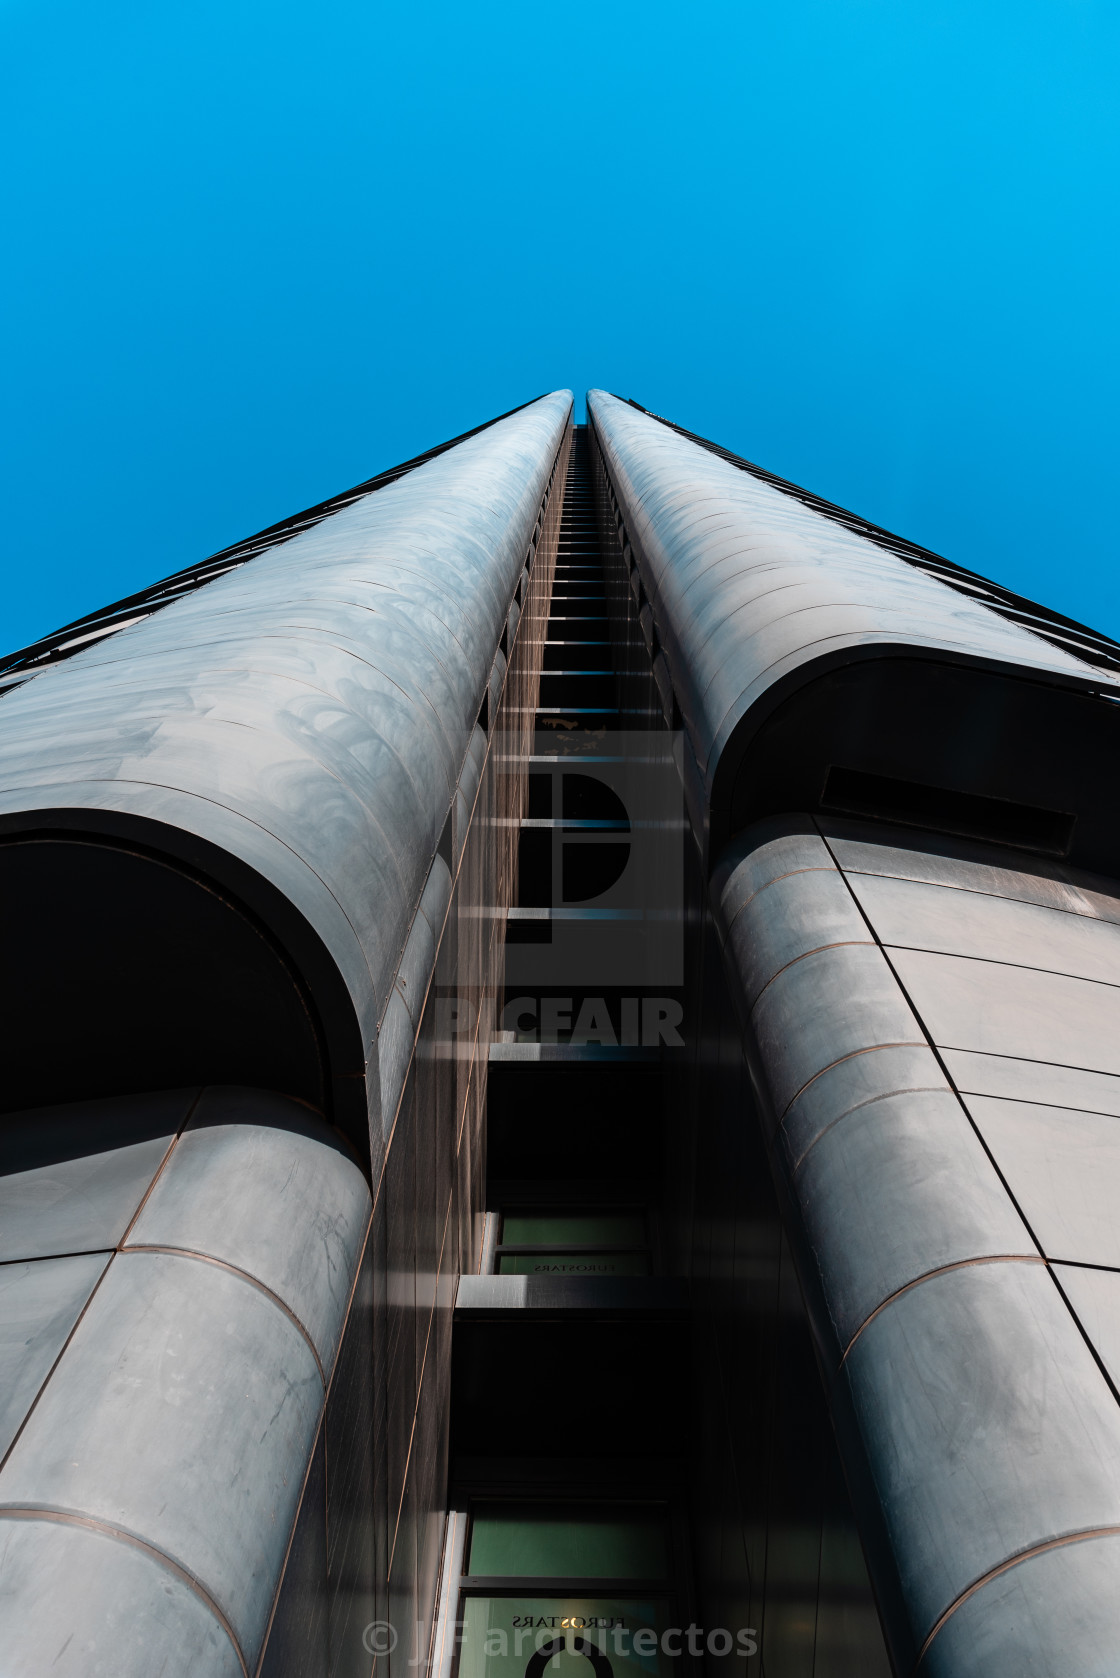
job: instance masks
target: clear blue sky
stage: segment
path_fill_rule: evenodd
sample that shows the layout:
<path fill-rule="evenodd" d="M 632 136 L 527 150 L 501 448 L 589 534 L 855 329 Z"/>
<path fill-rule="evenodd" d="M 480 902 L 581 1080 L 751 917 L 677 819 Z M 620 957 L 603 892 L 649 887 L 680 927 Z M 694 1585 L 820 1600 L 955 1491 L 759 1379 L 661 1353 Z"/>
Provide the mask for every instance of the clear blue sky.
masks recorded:
<path fill-rule="evenodd" d="M 1120 7 L 1112 0 L 775 0 L 666 6 L 660 0 L 413 6 L 257 0 L 0 0 L 4 557 L 0 647 L 11 648 L 550 387 L 604 385 L 976 569 L 1120 636 L 1117 515 Z"/>

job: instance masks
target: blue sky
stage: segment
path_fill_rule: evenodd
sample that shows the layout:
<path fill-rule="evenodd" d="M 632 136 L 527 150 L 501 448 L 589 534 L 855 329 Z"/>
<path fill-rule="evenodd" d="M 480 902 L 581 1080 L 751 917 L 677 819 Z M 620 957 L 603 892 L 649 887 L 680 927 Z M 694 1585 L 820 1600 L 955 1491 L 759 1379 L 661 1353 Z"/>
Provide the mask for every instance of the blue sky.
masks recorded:
<path fill-rule="evenodd" d="M 4 557 L 0 646 L 11 648 L 548 388 L 606 386 L 1019 590 L 1120 636 L 1120 578 L 1116 562 L 1120 7 L 1095 0 L 790 0 L 667 7 L 658 0 L 408 7 L 246 0 L 0 0 L 3 388 Z"/>

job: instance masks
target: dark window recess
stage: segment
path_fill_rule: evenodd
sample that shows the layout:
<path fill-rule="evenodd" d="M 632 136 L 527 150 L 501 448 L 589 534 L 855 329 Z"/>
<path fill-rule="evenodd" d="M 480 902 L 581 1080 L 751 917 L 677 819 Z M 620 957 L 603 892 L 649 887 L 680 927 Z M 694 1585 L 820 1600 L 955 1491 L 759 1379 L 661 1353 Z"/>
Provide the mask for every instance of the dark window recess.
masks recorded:
<path fill-rule="evenodd" d="M 643 1276 L 650 1273 L 649 1229 L 643 1209 L 630 1207 L 621 1211 L 580 1207 L 504 1211 L 501 1238 L 496 1250 L 496 1267 L 499 1274 L 586 1276 Z"/>
<path fill-rule="evenodd" d="M 551 829 L 538 827 L 521 827 L 518 838 L 518 906 L 524 908 L 552 908 L 552 857 L 553 837 Z"/>
<path fill-rule="evenodd" d="M 564 905 L 587 903 L 604 895 L 621 879 L 629 861 L 631 848 L 628 842 L 567 844 L 562 847 L 562 895 Z"/>
<path fill-rule="evenodd" d="M 552 818 L 552 792 L 553 776 L 549 773 L 538 772 L 528 773 L 528 801 L 527 814 L 529 818 L 548 819 Z"/>
<path fill-rule="evenodd" d="M 1076 815 L 833 765 L 828 770 L 820 806 L 826 810 L 987 841 L 1051 856 L 1064 856 L 1069 852 L 1076 820 Z"/>
<path fill-rule="evenodd" d="M 569 772 L 562 775 L 562 808 L 564 817 L 573 820 L 598 820 L 615 822 L 622 831 L 630 831 L 629 816 L 625 805 L 614 789 L 595 777 Z"/>

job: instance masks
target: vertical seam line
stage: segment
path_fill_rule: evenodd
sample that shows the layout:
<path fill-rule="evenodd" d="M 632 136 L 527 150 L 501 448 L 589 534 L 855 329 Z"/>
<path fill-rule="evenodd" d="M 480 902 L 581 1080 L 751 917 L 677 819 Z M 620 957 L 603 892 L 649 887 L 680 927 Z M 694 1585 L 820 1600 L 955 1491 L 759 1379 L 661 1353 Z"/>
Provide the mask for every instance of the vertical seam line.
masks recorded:
<path fill-rule="evenodd" d="M 7 1464 L 63 1357 L 90 1308 L 119 1250 L 119 1243 L 117 1248 L 109 1249 L 107 1261 L 64 1340 L 62 1345 L 36 1392 L 6 1450 L 0 1457 L 0 1473 Z M 200 1086 L 191 1102 L 171 1144 L 153 1177 L 125 1233 L 125 1239 L 168 1162 L 186 1125 L 194 1114 L 206 1086 Z"/>
<path fill-rule="evenodd" d="M 921 1030 L 968 1123 L 1044 1262 L 1051 1281 L 1115 1401 L 1120 1405 L 1120 1391 L 1060 1285 L 1039 1239 L 979 1128 L 909 992 L 837 858 L 827 835 L 821 830 L 819 821 L 813 818 L 819 833 L 859 913 L 867 926 L 890 972 Z"/>

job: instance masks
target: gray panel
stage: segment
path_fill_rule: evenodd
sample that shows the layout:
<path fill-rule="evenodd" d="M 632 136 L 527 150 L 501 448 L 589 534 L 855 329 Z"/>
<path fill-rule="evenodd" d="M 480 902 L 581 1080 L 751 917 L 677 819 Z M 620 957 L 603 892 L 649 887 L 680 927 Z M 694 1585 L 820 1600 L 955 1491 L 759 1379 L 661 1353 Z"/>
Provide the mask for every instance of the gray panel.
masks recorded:
<path fill-rule="evenodd" d="M 600 390 L 588 392 L 588 407 L 642 564 L 642 583 L 650 601 L 696 756 L 709 781 L 732 728 L 760 695 L 825 651 L 902 644 L 1101 681 L 1099 673 L 840 525 Z"/>
<path fill-rule="evenodd" d="M 724 927 L 729 925 L 757 892 L 772 881 L 808 869 L 822 869 L 835 872 L 833 860 L 809 818 L 793 816 L 756 824 L 735 840 L 721 856 L 713 872 L 710 894 L 718 919 Z"/>
<path fill-rule="evenodd" d="M 1055 1273 L 1076 1315 L 1114 1385 L 1120 1390 L 1120 1275 L 1112 1271 L 1056 1264 Z"/>
<path fill-rule="evenodd" d="M 35 812 L 51 805 L 116 810 L 172 821 L 259 870 L 305 913 L 344 975 L 368 1048 L 451 801 L 544 491 L 571 412 L 569 392 L 540 400 L 101 644 L 64 661 L 7 695 L 0 755 L 0 800 L 8 812 Z"/>
<path fill-rule="evenodd" d="M 288 1316 L 251 1283 L 220 1266 L 177 1256 L 140 1252 L 117 1256 L 0 1475 L 0 1507 L 41 1505 L 106 1521 L 154 1545 L 200 1581 L 230 1621 L 251 1667 L 259 1650 L 324 1396 L 310 1347 Z"/>
<path fill-rule="evenodd" d="M 76 1524 L 41 1520 L 4 1518 L 0 1512 L 0 1647 L 5 1678 L 172 1678 L 242 1678 L 243 1670 L 231 1639 L 199 1593 L 159 1559 L 137 1546 Z"/>
<path fill-rule="evenodd" d="M 1107 890 L 1108 881 L 1035 858 L 1016 857 L 1013 866 L 992 862 L 993 848 L 966 840 L 915 834 L 911 842 L 886 842 L 869 831 L 870 827 L 822 815 L 818 820 L 839 866 L 851 874 L 878 875 L 962 889 L 1036 904 L 1073 913 L 1092 914 L 1106 920 L 1120 919 L 1120 900 Z"/>
<path fill-rule="evenodd" d="M 955 1096 L 948 1089 L 889 1096 L 860 1107 L 832 1126 L 808 1153 L 792 1182 L 805 1233 L 820 1270 L 840 1352 L 872 1312 L 899 1289 L 942 1266 L 981 1256 L 1038 1253 Z"/>
<path fill-rule="evenodd" d="M 807 955 L 777 976 L 759 998 L 751 1020 L 769 1085 L 773 1110 L 778 1116 L 811 1079 L 828 1067 L 850 1055 L 882 1045 L 913 1044 L 925 1046 L 923 1035 L 880 951 L 874 946 L 842 946 Z"/>
<path fill-rule="evenodd" d="M 836 870 L 812 869 L 789 874 L 760 887 L 730 925 L 726 939 L 742 981 L 747 1005 L 752 1005 L 766 984 L 783 968 L 814 950 L 845 944 L 871 946 L 874 942 L 841 874 Z"/>
<path fill-rule="evenodd" d="M 257 1278 L 287 1305 L 313 1340 L 325 1370 L 330 1371 L 371 1208 L 369 1189 L 358 1166 L 323 1121 L 296 1102 L 255 1090 L 207 1090 L 129 1236 L 129 1247 L 152 1246 L 181 1248 L 219 1258 Z"/>
<path fill-rule="evenodd" d="M 945 1049 L 943 1055 L 946 1066 L 958 1089 L 965 1092 L 1096 1112 L 1120 1115 L 1120 1077 L 1027 1059 L 1016 1059 L 961 1050 Z"/>
<path fill-rule="evenodd" d="M 1113 1678 L 1120 1668 L 1120 1634 L 1115 1607 L 1120 1599 L 1120 1536 L 1110 1535 L 1061 1545 L 1025 1560 L 988 1582 L 960 1605 L 938 1633 L 918 1670 L 921 1678 Z"/>
<path fill-rule="evenodd" d="M 1120 1074 L 1120 987 L 986 961 L 896 949 L 891 957 L 915 1006 L 936 1044 L 988 1053 L 1041 1060 Z"/>
<path fill-rule="evenodd" d="M 792 1170 L 828 1126 L 854 1109 L 884 1096 L 914 1091 L 943 1090 L 948 1087 L 933 1052 L 925 1044 L 881 1048 L 845 1057 L 811 1080 L 788 1107 L 778 1136 L 786 1163 Z"/>
<path fill-rule="evenodd" d="M 961 1267 L 925 1281 L 900 1296 L 870 1322 L 856 1341 L 846 1366 L 865 1449 L 887 1525 L 916 1642 L 919 1646 L 941 1615 L 969 1585 L 1022 1550 L 1071 1532 L 1120 1524 L 1120 1410 L 1045 1266 L 1041 1263 L 997 1262 Z"/>
<path fill-rule="evenodd" d="M 1114 1117 L 970 1095 L 966 1103 L 1046 1256 L 1092 1265 L 1120 1266 L 1120 1121 Z"/>
<path fill-rule="evenodd" d="M 11 1263 L 0 1266 L 0 1460 L 4 1456 L 110 1258 L 108 1253 L 43 1259 L 29 1263 Z"/>
<path fill-rule="evenodd" d="M 0 1136 L 0 1260 L 6 1261 L 112 1248 L 119 1242 L 190 1108 L 195 1092 L 171 1092 L 74 1104 L 6 1117 Z"/>
<path fill-rule="evenodd" d="M 876 876 L 853 876 L 851 884 L 882 943 L 973 957 L 1058 972 L 1120 985 L 1120 925 L 1040 906 L 979 893 Z"/>

